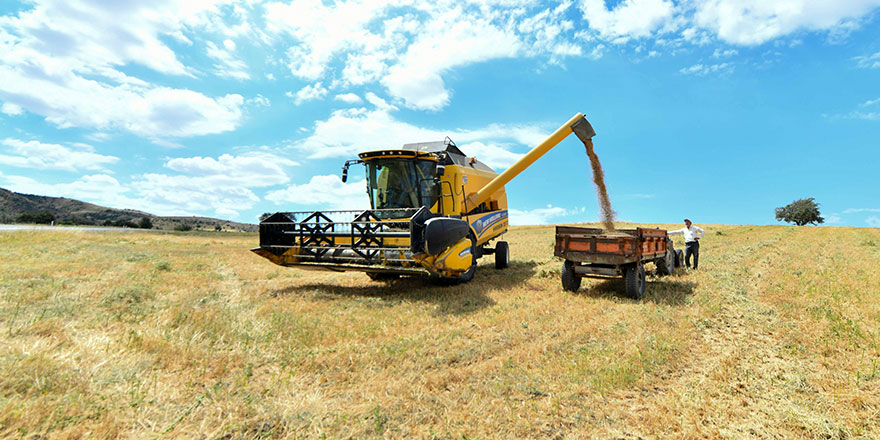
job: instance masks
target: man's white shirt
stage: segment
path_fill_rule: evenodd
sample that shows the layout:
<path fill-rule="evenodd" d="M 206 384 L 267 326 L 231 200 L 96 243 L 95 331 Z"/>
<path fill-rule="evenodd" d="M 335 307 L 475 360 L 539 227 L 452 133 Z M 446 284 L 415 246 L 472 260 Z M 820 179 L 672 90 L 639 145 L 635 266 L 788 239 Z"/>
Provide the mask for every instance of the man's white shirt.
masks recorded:
<path fill-rule="evenodd" d="M 672 231 L 668 231 L 668 235 L 672 235 L 683 234 L 686 242 L 691 242 L 696 241 L 696 239 L 702 238 L 705 233 L 704 230 L 692 224 L 691 226 L 677 230 Z"/>

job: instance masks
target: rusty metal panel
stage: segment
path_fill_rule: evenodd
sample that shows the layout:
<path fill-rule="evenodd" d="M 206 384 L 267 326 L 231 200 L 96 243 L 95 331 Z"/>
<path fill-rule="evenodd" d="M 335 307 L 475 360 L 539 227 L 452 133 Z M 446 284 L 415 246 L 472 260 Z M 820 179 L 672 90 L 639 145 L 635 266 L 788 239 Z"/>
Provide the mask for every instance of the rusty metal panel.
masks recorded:
<path fill-rule="evenodd" d="M 554 250 L 555 255 L 574 261 L 586 263 L 620 265 L 650 260 L 665 255 L 667 246 L 667 231 L 659 229 L 639 228 L 631 230 L 619 230 L 609 234 L 598 228 L 587 228 L 567 226 L 556 226 L 556 244 Z"/>

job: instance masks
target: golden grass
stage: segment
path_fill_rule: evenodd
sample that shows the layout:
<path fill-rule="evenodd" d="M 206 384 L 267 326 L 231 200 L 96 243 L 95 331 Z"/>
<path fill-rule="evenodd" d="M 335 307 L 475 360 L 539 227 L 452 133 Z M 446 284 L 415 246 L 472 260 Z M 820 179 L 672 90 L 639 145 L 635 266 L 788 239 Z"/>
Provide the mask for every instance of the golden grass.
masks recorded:
<path fill-rule="evenodd" d="M 359 273 L 338 274 L 279 268 L 247 251 L 258 241 L 255 235 L 19 231 L 0 235 L 0 421 L 0 437 L 19 438 L 299 438 L 880 438 L 880 230 L 771 226 L 707 226 L 700 271 L 649 279 L 647 298 L 637 303 L 618 294 L 619 282 L 587 280 L 577 295 L 560 289 L 560 262 L 552 256 L 553 227 L 516 227 L 506 236 L 511 245 L 511 268 L 496 272 L 490 257 L 483 260 L 473 283 L 437 288 L 418 278 L 380 284 Z"/>

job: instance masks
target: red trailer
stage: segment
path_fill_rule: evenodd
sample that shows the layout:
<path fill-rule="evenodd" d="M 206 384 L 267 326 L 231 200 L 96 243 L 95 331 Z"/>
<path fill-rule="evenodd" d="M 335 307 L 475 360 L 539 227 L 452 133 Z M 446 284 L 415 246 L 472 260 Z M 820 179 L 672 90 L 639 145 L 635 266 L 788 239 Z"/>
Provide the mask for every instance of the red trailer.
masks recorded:
<path fill-rule="evenodd" d="M 607 232 L 603 229 L 565 226 L 556 226 L 556 241 L 554 255 L 565 259 L 561 277 L 564 289 L 574 292 L 578 290 L 583 277 L 598 278 L 609 278 L 624 277 L 627 295 L 639 300 L 645 293 L 645 263 L 654 262 L 660 274 L 666 275 L 671 274 L 678 265 L 681 258 L 681 251 L 675 250 L 666 230 L 641 228 Z"/>

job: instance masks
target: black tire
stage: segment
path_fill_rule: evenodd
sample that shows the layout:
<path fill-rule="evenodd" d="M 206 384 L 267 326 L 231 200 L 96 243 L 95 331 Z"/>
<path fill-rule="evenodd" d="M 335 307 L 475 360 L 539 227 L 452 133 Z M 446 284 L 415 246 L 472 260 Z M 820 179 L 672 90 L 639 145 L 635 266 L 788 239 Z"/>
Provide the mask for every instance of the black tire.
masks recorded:
<path fill-rule="evenodd" d="M 625 273 L 625 285 L 626 293 L 630 298 L 638 300 L 642 298 L 645 294 L 646 286 L 644 266 L 640 264 L 634 264 L 627 267 Z"/>
<path fill-rule="evenodd" d="M 573 292 L 577 292 L 582 282 L 582 278 L 577 276 L 574 271 L 574 262 L 569 260 L 565 260 L 563 264 L 561 276 L 561 280 L 563 288 L 568 291 Z"/>
<path fill-rule="evenodd" d="M 684 260 L 683 251 L 681 250 L 675 250 L 675 266 L 676 268 L 681 267 L 684 265 Z"/>
<path fill-rule="evenodd" d="M 400 275 L 394 273 L 372 272 L 366 272 L 367 276 L 374 281 L 389 281 L 393 280 L 398 279 Z"/>
<path fill-rule="evenodd" d="M 496 269 L 504 269 L 509 267 L 509 244 L 505 241 L 497 241 L 495 248 L 495 265 Z"/>
<path fill-rule="evenodd" d="M 675 261 L 675 254 L 672 249 L 668 248 L 666 253 L 664 257 L 656 260 L 655 261 L 658 271 L 662 275 L 670 275 L 673 273 L 676 266 Z"/>

